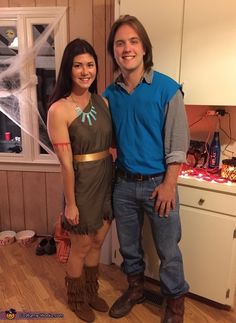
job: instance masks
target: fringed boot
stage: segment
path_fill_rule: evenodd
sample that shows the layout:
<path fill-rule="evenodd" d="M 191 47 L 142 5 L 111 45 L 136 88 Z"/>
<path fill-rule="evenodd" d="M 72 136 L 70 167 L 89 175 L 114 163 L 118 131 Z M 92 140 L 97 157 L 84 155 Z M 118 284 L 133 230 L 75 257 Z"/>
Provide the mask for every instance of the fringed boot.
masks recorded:
<path fill-rule="evenodd" d="M 95 315 L 94 313 L 88 304 L 86 296 L 85 281 L 85 277 L 82 275 L 81 277 L 75 278 L 71 277 L 67 275 L 65 278 L 65 284 L 67 288 L 68 304 L 70 308 L 80 319 L 85 321 L 88 322 L 93 322 L 95 319 Z"/>
<path fill-rule="evenodd" d="M 103 312 L 107 312 L 109 309 L 109 307 L 105 300 L 101 298 L 98 294 L 99 285 L 98 280 L 98 266 L 95 266 L 91 267 L 85 266 L 86 288 L 87 295 L 88 299 L 88 304 L 93 308 L 98 311 Z"/>

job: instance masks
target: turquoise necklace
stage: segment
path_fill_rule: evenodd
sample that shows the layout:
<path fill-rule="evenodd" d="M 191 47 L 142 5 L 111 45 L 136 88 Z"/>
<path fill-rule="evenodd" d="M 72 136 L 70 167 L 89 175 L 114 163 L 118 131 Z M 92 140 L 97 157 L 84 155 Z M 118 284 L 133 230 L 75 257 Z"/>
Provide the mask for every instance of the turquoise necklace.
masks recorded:
<path fill-rule="evenodd" d="M 71 97 L 73 101 L 76 105 L 75 110 L 78 117 L 81 117 L 81 120 L 84 124 L 87 119 L 89 126 L 93 126 L 92 121 L 96 121 L 96 115 L 97 113 L 95 108 L 92 104 L 91 99 L 90 97 L 89 103 L 90 107 L 90 111 L 88 112 L 84 112 L 77 104 L 74 100 L 72 96 Z"/>

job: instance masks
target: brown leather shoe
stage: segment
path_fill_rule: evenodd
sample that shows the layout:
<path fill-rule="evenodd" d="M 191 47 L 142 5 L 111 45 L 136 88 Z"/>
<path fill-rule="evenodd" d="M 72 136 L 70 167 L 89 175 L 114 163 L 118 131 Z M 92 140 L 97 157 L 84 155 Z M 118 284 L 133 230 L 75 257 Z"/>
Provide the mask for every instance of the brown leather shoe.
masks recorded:
<path fill-rule="evenodd" d="M 143 272 L 138 274 L 132 275 L 128 275 L 127 279 L 128 279 L 129 286 L 128 288 L 122 296 L 118 298 L 112 306 L 109 312 L 109 315 L 114 318 L 120 318 L 128 314 L 131 310 L 135 304 L 141 303 L 145 300 L 144 293 L 144 276 Z"/>
<path fill-rule="evenodd" d="M 185 297 L 184 295 L 175 299 L 173 298 L 169 298 L 167 299 L 167 303 L 164 320 L 163 319 L 163 323 L 183 323 L 184 321 L 184 301 Z"/>

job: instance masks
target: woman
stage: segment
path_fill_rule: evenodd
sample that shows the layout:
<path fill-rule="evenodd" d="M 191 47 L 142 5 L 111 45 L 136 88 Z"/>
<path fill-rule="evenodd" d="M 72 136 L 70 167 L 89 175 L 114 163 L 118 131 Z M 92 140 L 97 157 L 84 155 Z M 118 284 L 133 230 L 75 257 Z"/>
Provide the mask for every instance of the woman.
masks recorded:
<path fill-rule="evenodd" d="M 80 319 L 91 323 L 95 318 L 92 308 L 99 311 L 105 312 L 109 309 L 107 303 L 98 294 L 98 283 L 97 278 L 101 247 L 109 228 L 112 217 L 111 195 L 112 158 L 108 150 L 111 144 L 112 134 L 112 128 L 110 114 L 106 103 L 102 97 L 96 94 L 97 90 L 97 81 L 98 65 L 96 53 L 92 47 L 87 41 L 80 39 L 75 39 L 68 44 L 64 52 L 57 82 L 51 100 L 48 115 L 48 132 L 52 143 L 61 165 L 65 202 L 65 208 L 62 223 L 63 228 L 70 232 L 71 248 L 67 266 L 67 274 L 65 279 L 67 288 L 68 304 Z"/>

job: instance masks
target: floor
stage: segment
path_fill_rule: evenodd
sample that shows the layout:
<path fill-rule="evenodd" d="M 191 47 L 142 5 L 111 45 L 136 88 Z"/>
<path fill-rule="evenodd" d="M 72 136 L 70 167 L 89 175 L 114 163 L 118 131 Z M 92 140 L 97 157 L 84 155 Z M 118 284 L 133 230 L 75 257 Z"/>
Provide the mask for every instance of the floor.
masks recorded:
<path fill-rule="evenodd" d="M 43 322 L 70 323 L 82 322 L 67 308 L 66 292 L 64 284 L 65 265 L 59 263 L 55 255 L 47 256 L 35 256 L 36 240 L 33 244 L 28 247 L 23 247 L 15 243 L 5 246 L 0 246 L 0 320 L 16 319 L 20 314 L 26 316 L 20 322 L 24 323 L 29 322 L 35 322 L 35 319 L 30 319 L 30 315 L 40 315 Z M 185 323 L 227 323 L 236 322 L 236 313 L 235 309 L 227 310 L 220 309 L 188 297 L 186 299 Z M 164 305 L 159 305 L 155 302 L 159 298 L 151 297 L 152 301 L 149 300 L 142 304 L 136 305 L 133 309 L 126 317 L 119 319 L 110 318 L 107 313 L 100 313 L 96 312 L 96 322 L 106 323 L 110 322 L 129 323 L 160 323 L 164 312 Z M 127 287 L 126 276 L 114 265 L 108 265 L 100 264 L 100 293 L 107 301 L 110 307 Z M 151 289 L 156 296 L 159 292 L 159 287 L 148 282 L 145 285 L 150 294 Z M 61 314 L 63 318 L 48 318 L 42 319 L 42 315 L 51 315 L 54 314 Z M 11 313 L 10 309 L 15 309 L 17 314 Z"/>

